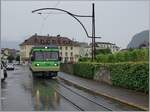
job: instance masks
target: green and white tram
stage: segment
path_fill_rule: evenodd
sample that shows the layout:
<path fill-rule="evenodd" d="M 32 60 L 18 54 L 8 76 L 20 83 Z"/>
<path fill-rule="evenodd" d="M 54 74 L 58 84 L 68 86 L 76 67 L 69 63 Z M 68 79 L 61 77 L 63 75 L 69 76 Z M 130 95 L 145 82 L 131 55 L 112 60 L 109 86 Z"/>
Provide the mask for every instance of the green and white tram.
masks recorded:
<path fill-rule="evenodd" d="M 33 75 L 39 74 L 40 73 L 42 75 L 47 75 L 53 77 L 57 76 L 57 72 L 59 72 L 60 66 L 60 60 L 61 60 L 59 56 L 59 50 L 57 46 L 35 46 L 34 48 L 33 46 L 30 52 L 30 63 L 29 61 L 30 65 L 29 63 L 30 67 L 31 72 L 32 70 Z"/>

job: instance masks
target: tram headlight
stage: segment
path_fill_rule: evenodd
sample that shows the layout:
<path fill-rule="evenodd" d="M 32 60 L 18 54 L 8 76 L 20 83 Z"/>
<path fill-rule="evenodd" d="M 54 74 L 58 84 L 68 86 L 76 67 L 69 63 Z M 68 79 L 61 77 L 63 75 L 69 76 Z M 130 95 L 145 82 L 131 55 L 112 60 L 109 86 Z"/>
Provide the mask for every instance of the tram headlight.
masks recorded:
<path fill-rule="evenodd" d="M 41 64 L 36 64 L 36 66 L 39 66 Z"/>
<path fill-rule="evenodd" d="M 54 65 L 57 66 L 56 62 Z"/>

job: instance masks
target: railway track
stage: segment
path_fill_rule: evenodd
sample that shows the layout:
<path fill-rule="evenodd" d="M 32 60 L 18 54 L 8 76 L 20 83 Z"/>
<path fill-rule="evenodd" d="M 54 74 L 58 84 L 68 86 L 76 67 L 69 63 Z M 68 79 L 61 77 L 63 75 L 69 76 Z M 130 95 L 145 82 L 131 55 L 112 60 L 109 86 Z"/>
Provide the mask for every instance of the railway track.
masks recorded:
<path fill-rule="evenodd" d="M 57 89 L 53 88 L 57 93 L 65 99 L 70 103 L 76 108 L 80 111 L 86 111 L 84 109 L 77 105 L 66 97 L 60 93 Z"/>
<path fill-rule="evenodd" d="M 93 103 L 95 105 L 100 106 L 98 107 L 102 108 L 107 111 L 113 111 L 113 110 L 99 103 L 95 102 L 95 101 L 80 94 L 70 88 L 66 86 L 64 86 L 66 85 L 58 81 L 55 81 L 55 82 L 64 88 L 68 90 L 72 93 L 79 96 L 80 97 L 88 101 L 89 102 Z M 81 107 L 77 104 L 72 101 L 61 93 L 55 88 L 52 89 L 55 89 L 58 94 L 64 98 L 69 102 L 74 105 L 77 109 L 82 111 L 87 110 Z"/>

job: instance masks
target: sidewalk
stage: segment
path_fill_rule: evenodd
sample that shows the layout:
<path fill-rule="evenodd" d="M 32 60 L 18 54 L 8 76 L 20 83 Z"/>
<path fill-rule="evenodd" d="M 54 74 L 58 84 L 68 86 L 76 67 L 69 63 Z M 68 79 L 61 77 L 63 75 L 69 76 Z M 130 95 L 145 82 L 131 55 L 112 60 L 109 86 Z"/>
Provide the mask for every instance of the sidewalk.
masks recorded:
<path fill-rule="evenodd" d="M 149 96 L 143 93 L 137 92 L 130 90 L 118 87 L 115 87 L 104 83 L 98 82 L 91 80 L 86 79 L 71 75 L 65 74 L 67 73 L 60 72 L 58 76 L 59 78 L 71 83 L 77 86 L 81 86 L 80 87 L 95 93 L 101 95 L 105 96 L 110 98 L 121 102 L 138 108 L 144 110 L 149 110 Z"/>

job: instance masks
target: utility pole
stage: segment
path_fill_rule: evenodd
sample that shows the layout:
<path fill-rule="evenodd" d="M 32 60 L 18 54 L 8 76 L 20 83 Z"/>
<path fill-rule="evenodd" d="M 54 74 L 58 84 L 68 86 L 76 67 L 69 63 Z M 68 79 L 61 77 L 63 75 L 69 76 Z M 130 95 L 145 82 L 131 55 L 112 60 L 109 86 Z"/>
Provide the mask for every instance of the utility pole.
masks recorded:
<path fill-rule="evenodd" d="M 95 57 L 95 49 L 96 51 L 95 46 L 95 6 L 93 2 L 92 7 L 92 61 L 94 61 Z"/>

